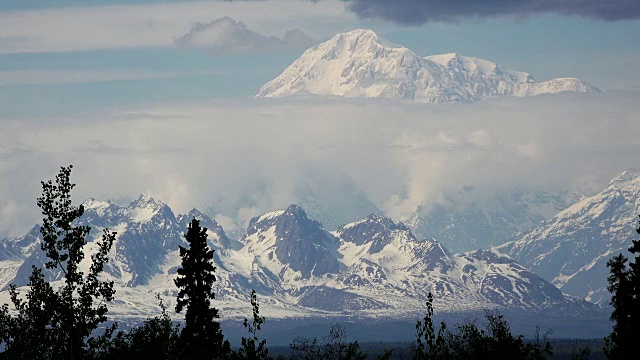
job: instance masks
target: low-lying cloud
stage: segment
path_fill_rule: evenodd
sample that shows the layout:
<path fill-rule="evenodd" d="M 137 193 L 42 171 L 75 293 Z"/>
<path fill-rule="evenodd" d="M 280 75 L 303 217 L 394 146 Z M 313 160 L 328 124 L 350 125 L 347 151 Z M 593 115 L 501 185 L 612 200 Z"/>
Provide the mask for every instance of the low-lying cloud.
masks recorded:
<path fill-rule="evenodd" d="M 388 20 L 405 25 L 417 25 L 429 22 L 456 22 L 471 18 L 480 19 L 485 18 L 506 17 L 524 18 L 536 15 L 547 14 L 556 14 L 568 16 L 577 16 L 599 20 L 608 21 L 630 20 L 640 18 L 640 2 L 633 0 L 493 0 L 486 1 L 470 0 L 451 0 L 447 1 L 437 0 L 344 0 L 347 4 L 349 10 L 362 18 L 374 18 Z"/>
<path fill-rule="evenodd" d="M 207 23 L 197 23 L 193 25 L 190 31 L 175 40 L 176 46 L 187 48 L 205 48 L 217 54 L 240 53 L 267 52 L 275 52 L 287 49 L 306 49 L 316 42 L 298 29 L 293 29 L 286 32 L 282 38 L 270 36 L 265 36 L 248 28 L 243 22 L 233 20 L 229 17 L 224 17 Z"/>
<path fill-rule="evenodd" d="M 166 202 L 178 212 L 188 211 L 192 207 L 206 209 L 211 206 L 222 213 L 219 218 L 228 222 L 230 217 L 241 223 L 262 212 L 284 207 L 300 199 L 300 182 L 352 182 L 386 213 L 398 218 L 408 215 L 417 207 L 437 203 L 443 195 L 472 185 L 479 193 L 499 189 L 522 188 L 552 191 L 568 187 L 589 191 L 596 190 L 622 170 L 640 168 L 639 122 L 640 92 L 615 94 L 566 94 L 528 98 L 508 98 L 468 105 L 433 105 L 371 100 L 309 99 L 236 99 L 197 104 L 151 105 L 64 119 L 0 119 L 0 235 L 15 235 L 23 233 L 40 218 L 35 199 L 40 194 L 40 180 L 52 178 L 60 165 L 74 164 L 73 181 L 79 183 L 73 199 L 134 197 L 143 192 Z"/>

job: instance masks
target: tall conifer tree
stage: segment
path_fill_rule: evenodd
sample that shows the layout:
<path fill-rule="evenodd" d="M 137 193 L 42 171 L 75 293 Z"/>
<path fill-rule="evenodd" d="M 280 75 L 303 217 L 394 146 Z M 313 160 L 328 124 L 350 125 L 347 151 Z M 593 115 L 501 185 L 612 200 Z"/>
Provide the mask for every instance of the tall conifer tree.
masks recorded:
<path fill-rule="evenodd" d="M 214 250 L 207 245 L 207 228 L 201 228 L 198 220 L 194 219 L 190 222 L 185 238 L 189 245 L 188 249 L 180 245 L 180 254 L 182 261 L 175 284 L 179 289 L 176 307 L 178 313 L 186 309 L 185 314 L 185 327 L 181 330 L 180 349 L 185 359 L 222 359 L 229 353 L 230 349 L 228 342 L 224 342 L 223 335 L 220 327 L 218 310 L 211 306 L 211 300 L 215 299 L 213 285 L 216 280 L 215 272 L 216 268 L 213 263 Z"/>
<path fill-rule="evenodd" d="M 610 318 L 614 323 L 613 331 L 605 340 L 605 353 L 609 359 L 625 359 L 636 349 L 636 342 L 640 335 L 640 240 L 633 240 L 629 251 L 633 254 L 637 254 L 634 260 L 627 266 L 628 258 L 620 254 L 607 262 L 611 274 L 608 278 L 609 285 L 608 290 L 612 293 L 611 304 L 614 309 Z M 635 230 L 640 235 L 640 227 Z"/>

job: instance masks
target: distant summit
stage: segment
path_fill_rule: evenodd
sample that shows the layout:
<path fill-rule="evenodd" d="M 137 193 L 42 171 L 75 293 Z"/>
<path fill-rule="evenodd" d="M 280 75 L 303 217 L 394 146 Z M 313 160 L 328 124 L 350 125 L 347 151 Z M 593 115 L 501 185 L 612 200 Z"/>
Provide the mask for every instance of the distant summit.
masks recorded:
<path fill-rule="evenodd" d="M 257 97 L 285 97 L 299 95 L 337 96 L 355 98 L 383 98 L 400 99 L 426 103 L 475 102 L 489 98 L 503 96 L 531 96 L 569 91 L 576 92 L 599 92 L 599 89 L 581 80 L 573 78 L 558 78 L 543 82 L 539 82 L 526 72 L 514 71 L 489 61 L 460 55 L 455 53 L 420 57 L 408 48 L 387 41 L 371 30 L 360 29 L 336 35 L 329 40 L 307 50 L 279 76 L 266 84 L 259 90 Z"/>

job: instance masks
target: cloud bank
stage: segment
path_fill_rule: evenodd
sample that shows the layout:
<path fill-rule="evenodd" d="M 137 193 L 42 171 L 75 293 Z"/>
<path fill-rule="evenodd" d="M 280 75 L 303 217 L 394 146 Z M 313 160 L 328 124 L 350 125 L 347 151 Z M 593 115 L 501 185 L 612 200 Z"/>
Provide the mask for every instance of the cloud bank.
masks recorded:
<path fill-rule="evenodd" d="M 485 1 L 471 0 L 393 0 L 344 0 L 347 4 L 348 9 L 361 18 L 369 18 L 389 20 L 400 24 L 411 25 L 418 25 L 430 22 L 456 22 L 470 18 L 476 18 L 513 17 L 520 18 L 543 14 L 556 14 L 568 16 L 577 16 L 605 21 L 631 20 L 640 18 L 640 2 L 633 0 L 492 0 Z"/>
<path fill-rule="evenodd" d="M 224 17 L 207 23 L 197 23 L 193 25 L 190 31 L 175 40 L 176 46 L 187 48 L 205 48 L 217 54 L 238 53 L 267 52 L 275 52 L 287 49 L 306 49 L 316 42 L 298 29 L 293 29 L 286 32 L 283 38 L 279 38 L 271 36 L 265 36 L 249 29 L 243 22 L 233 20 L 229 17 Z"/>
<path fill-rule="evenodd" d="M 345 4 L 339 0 L 323 0 L 322 6 L 306 1 L 272 0 L 268 1 L 182 1 L 174 3 L 129 5 L 63 7 L 53 9 L 0 11 L 0 54 L 62 52 L 69 52 L 102 49 L 120 49 L 172 47 L 176 38 L 189 32 L 195 23 L 208 23 L 211 19 L 225 16 L 242 21 L 254 31 L 267 37 L 276 35 L 281 36 L 283 29 L 301 29 L 316 36 L 328 36 L 337 29 L 345 30 L 345 23 L 356 20 L 352 13 L 345 11 Z"/>
<path fill-rule="evenodd" d="M 105 198 L 134 197 L 144 192 L 168 203 L 176 212 L 186 212 L 192 207 L 226 210 L 224 215 L 242 222 L 257 214 L 286 206 L 300 199 L 299 184 L 310 179 L 334 179 L 352 182 L 362 189 L 377 206 L 396 218 L 407 215 L 417 207 L 437 203 L 444 193 L 458 192 L 465 186 L 473 186 L 479 192 L 515 188 L 552 191 L 568 187 L 590 191 L 595 190 L 624 169 L 640 169 L 639 121 L 640 92 L 619 94 L 570 94 L 517 99 L 509 98 L 463 106 L 414 104 L 388 101 L 324 99 L 237 99 L 195 104 L 151 105 L 58 119 L 0 119 L 0 234 L 22 234 L 40 218 L 35 201 L 40 192 L 40 180 L 52 178 L 60 165 L 74 164 L 73 180 L 78 184 L 74 196 L 76 202 L 88 197 Z"/>

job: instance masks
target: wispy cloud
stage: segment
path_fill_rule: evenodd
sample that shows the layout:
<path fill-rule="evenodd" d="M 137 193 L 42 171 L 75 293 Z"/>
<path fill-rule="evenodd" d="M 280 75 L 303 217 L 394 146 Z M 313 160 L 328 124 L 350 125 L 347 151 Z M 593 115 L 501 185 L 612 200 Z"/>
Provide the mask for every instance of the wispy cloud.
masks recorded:
<path fill-rule="evenodd" d="M 0 71 L 0 86 L 31 85 L 74 84 L 107 82 L 137 80 L 156 79 L 164 79 L 182 77 L 202 76 L 220 74 L 221 72 L 208 71 L 196 72 L 150 72 L 142 70 L 13 70 L 11 71 Z"/>
<path fill-rule="evenodd" d="M 265 36 L 248 28 L 243 22 L 233 20 L 229 17 L 224 17 L 207 23 L 198 23 L 193 26 L 190 31 L 175 40 L 175 44 L 180 47 L 195 48 L 204 48 L 215 53 L 238 53 L 261 52 L 275 52 L 287 49 L 306 49 L 316 42 L 298 29 L 293 29 L 286 32 L 284 36 L 280 38 L 273 36 Z"/>

